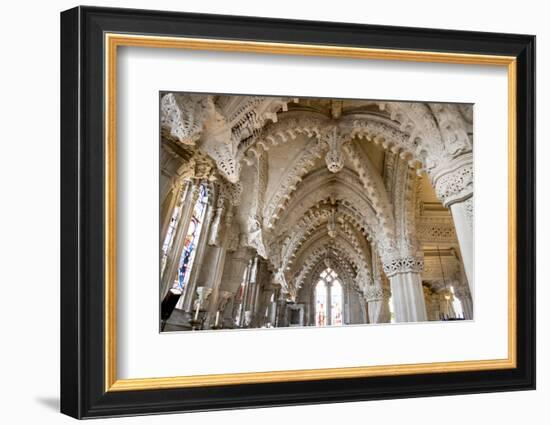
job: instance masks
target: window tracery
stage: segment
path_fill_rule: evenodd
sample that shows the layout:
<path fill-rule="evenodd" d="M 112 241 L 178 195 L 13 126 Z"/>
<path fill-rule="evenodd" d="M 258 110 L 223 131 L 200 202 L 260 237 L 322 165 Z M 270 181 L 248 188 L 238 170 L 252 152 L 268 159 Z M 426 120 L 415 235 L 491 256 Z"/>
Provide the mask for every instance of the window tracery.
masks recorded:
<path fill-rule="evenodd" d="M 319 279 L 315 287 L 315 326 L 339 326 L 343 325 L 343 290 L 337 273 L 329 267 L 328 267 L 319 274 Z"/>

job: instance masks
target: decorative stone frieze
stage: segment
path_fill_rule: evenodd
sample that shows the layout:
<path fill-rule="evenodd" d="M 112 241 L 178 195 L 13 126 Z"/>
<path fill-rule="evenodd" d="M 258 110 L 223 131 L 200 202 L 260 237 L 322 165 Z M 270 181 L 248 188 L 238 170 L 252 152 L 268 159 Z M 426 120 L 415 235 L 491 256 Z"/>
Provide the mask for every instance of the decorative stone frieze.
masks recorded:
<path fill-rule="evenodd" d="M 416 228 L 418 237 L 422 243 L 453 243 L 457 241 L 457 238 L 453 222 L 451 217 L 447 218 L 435 217 L 421 217 L 416 224 Z"/>

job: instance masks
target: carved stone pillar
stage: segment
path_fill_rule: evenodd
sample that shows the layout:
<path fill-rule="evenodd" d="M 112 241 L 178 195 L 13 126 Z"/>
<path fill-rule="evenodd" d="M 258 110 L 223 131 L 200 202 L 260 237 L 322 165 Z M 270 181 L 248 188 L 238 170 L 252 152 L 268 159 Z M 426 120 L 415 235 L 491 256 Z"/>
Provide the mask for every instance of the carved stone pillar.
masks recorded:
<path fill-rule="evenodd" d="M 274 327 L 276 323 L 277 317 L 277 301 L 279 289 L 279 285 L 273 283 L 269 285 L 271 295 L 269 298 L 267 318 L 266 321 L 266 325 L 268 324 L 272 327 Z"/>
<path fill-rule="evenodd" d="M 179 185 L 174 185 L 164 200 L 161 206 L 161 216 L 160 214 L 161 224 L 160 240 L 161 246 L 164 241 L 174 210 L 177 204 L 182 198 L 184 195 L 184 190 L 186 190 L 188 186 L 185 184 L 177 184 Z"/>
<path fill-rule="evenodd" d="M 167 257 L 166 264 L 163 271 L 161 279 L 161 299 L 172 286 L 177 276 L 177 272 L 179 265 L 187 231 L 191 217 L 192 217 L 193 207 L 199 196 L 199 186 L 193 182 L 189 182 L 186 184 L 190 185 L 182 204 L 182 210 L 180 215 L 172 244 Z"/>
<path fill-rule="evenodd" d="M 390 292 L 388 279 L 384 273 L 383 266 L 379 257 L 375 249 L 372 249 L 372 284 L 364 285 L 364 296 L 367 306 L 368 323 L 389 323 L 391 320 L 391 313 L 389 307 Z"/>
<path fill-rule="evenodd" d="M 194 264 L 190 272 L 188 283 L 182 298 L 178 304 L 177 308 L 180 308 L 186 312 L 190 312 L 192 307 L 193 298 L 198 282 L 198 277 L 202 268 L 205 257 L 205 253 L 208 247 L 205 239 L 198 246 L 195 255 Z M 208 203 L 203 224 L 204 227 L 200 235 L 208 235 L 209 230 L 212 219 L 213 211 L 212 207 Z"/>
<path fill-rule="evenodd" d="M 248 280 L 248 289 L 245 300 L 245 311 L 253 312 L 256 297 L 257 285 L 258 261 L 258 257 L 254 256 L 250 261 L 250 267 L 251 267 Z"/>
<path fill-rule="evenodd" d="M 235 294 L 239 294 L 239 289 L 243 283 L 247 285 L 248 272 L 247 268 L 253 253 L 251 249 L 244 247 L 239 247 L 236 249 L 228 253 L 225 266 L 224 279 L 220 287 L 221 290 L 228 291 Z M 244 290 L 242 294 L 235 296 L 233 301 L 232 308 L 228 308 L 226 311 L 226 320 L 234 322 L 234 321 L 239 316 L 239 321 L 238 325 L 240 326 L 240 320 L 245 311 L 242 308 L 244 300 Z M 246 290 L 246 285 L 244 289 Z"/>
<path fill-rule="evenodd" d="M 275 327 L 283 327 L 287 326 L 286 319 L 286 293 L 281 290 L 279 294 L 279 298 L 277 299 L 276 306 L 277 304 L 276 312 L 276 316 Z"/>
<path fill-rule="evenodd" d="M 218 205 L 215 211 L 214 217 L 211 225 L 209 231 L 208 243 L 211 245 L 216 246 L 220 244 L 221 232 L 220 234 L 221 227 L 225 213 L 225 208 L 222 202 L 222 206 Z"/>
<path fill-rule="evenodd" d="M 193 316 L 194 320 L 200 319 L 200 312 L 208 310 L 209 299 L 213 289 L 201 286 L 196 289 L 197 297 L 194 304 L 193 312 Z"/>
<path fill-rule="evenodd" d="M 267 283 L 267 284 L 264 283 L 262 287 L 262 291 L 259 302 L 258 311 L 258 316 L 257 325 L 261 327 L 261 326 L 265 326 L 269 323 L 273 326 L 272 316 L 273 304 L 275 303 L 271 300 L 274 299 L 277 287 L 275 285 Z"/>
<path fill-rule="evenodd" d="M 350 324 L 352 323 L 351 314 L 351 298 L 350 291 L 348 287 L 348 285 L 344 285 L 343 288 L 343 321 L 345 325 Z M 315 315 L 315 307 L 313 307 L 313 315 Z M 312 301 L 312 305 L 315 306 L 315 301 Z M 315 321 L 315 316 L 314 319 Z"/>
<path fill-rule="evenodd" d="M 250 290 L 250 277 L 252 272 L 253 260 L 251 257 L 247 262 L 246 271 L 244 277 L 244 291 L 241 298 L 240 303 L 238 317 L 238 324 L 237 322 L 238 327 L 244 327 L 245 325 L 247 306 Z"/>
<path fill-rule="evenodd" d="M 391 260 L 383 265 L 386 274 L 390 280 L 391 290 L 396 322 L 419 322 L 427 320 L 427 315 L 421 278 L 421 274 L 423 267 L 423 260 L 415 257 L 405 257 Z"/>
<path fill-rule="evenodd" d="M 253 304 L 256 288 L 255 274 L 256 268 L 255 257 L 249 260 L 245 276 L 245 282 L 244 293 L 241 302 L 239 316 L 239 321 L 238 325 L 245 328 L 250 327 L 253 318 L 252 315 Z"/>
<path fill-rule="evenodd" d="M 463 261 L 466 275 L 471 291 L 473 290 L 473 182 L 474 178 L 473 173 L 473 158 L 471 153 L 467 153 L 439 167 L 436 171 L 432 173 L 432 181 L 437 195 L 445 207 L 450 208 L 453 219 Z"/>
<path fill-rule="evenodd" d="M 208 266 L 203 267 L 203 269 L 209 268 L 210 274 L 210 278 L 208 282 L 209 287 L 212 288 L 212 301 L 211 308 L 209 309 L 205 323 L 205 327 L 208 328 L 214 323 L 214 317 L 216 313 L 215 307 L 217 305 L 221 288 L 222 280 L 226 263 L 226 255 L 228 250 L 227 246 L 229 242 L 230 233 L 233 217 L 233 212 L 230 206 L 226 214 L 223 226 L 223 233 L 219 242 L 219 246 L 211 246 L 211 252 L 212 260 Z"/>
<path fill-rule="evenodd" d="M 213 323 L 212 320 L 215 313 L 215 307 L 217 306 L 219 293 L 219 287 L 223 273 L 224 264 L 225 264 L 226 249 L 223 245 L 222 247 L 213 247 L 215 251 L 211 253 L 211 277 L 209 281 L 205 282 L 212 291 L 210 307 L 205 320 L 205 328 L 207 329 Z"/>
<path fill-rule="evenodd" d="M 215 314 L 214 325 L 216 327 L 226 327 L 225 315 L 225 311 L 230 299 L 235 295 L 231 292 L 227 291 L 219 291 L 218 301 Z M 231 322 L 229 325 L 232 326 Z"/>
<path fill-rule="evenodd" d="M 389 296 L 389 291 L 378 285 L 367 285 L 364 289 L 364 297 L 367 304 L 368 323 L 374 324 L 381 323 L 390 323 Z"/>
<path fill-rule="evenodd" d="M 350 320 L 349 324 L 362 324 L 367 323 L 367 315 L 364 297 L 363 298 L 363 293 L 354 287 L 349 289 L 350 297 L 349 309 L 351 310 Z"/>
<path fill-rule="evenodd" d="M 327 290 L 327 315 L 326 324 L 328 325 L 332 325 L 332 282 L 327 282 L 326 288 Z"/>

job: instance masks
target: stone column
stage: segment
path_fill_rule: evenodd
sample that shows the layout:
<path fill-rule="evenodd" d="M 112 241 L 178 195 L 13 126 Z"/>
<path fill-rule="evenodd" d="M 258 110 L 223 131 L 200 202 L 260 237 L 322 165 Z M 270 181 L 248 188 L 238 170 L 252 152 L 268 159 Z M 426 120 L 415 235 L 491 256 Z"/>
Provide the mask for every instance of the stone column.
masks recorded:
<path fill-rule="evenodd" d="M 473 288 L 473 198 L 472 196 L 462 202 L 453 203 L 450 207 L 454 222 L 461 253 L 467 278 L 470 288 Z"/>
<path fill-rule="evenodd" d="M 176 273 L 178 269 L 187 232 L 192 215 L 194 205 L 198 198 L 199 194 L 199 186 L 193 182 L 189 182 L 186 184 L 191 185 L 183 201 L 181 214 L 180 215 L 172 244 L 169 250 L 165 268 L 164 268 L 161 279 L 161 299 L 172 286 L 174 281 L 176 278 Z"/>
<path fill-rule="evenodd" d="M 331 282 L 327 282 L 326 286 L 327 292 L 327 300 L 326 313 L 327 315 L 326 320 L 326 324 L 328 325 L 332 325 L 332 284 Z"/>
<path fill-rule="evenodd" d="M 219 291 L 218 301 L 213 325 L 215 327 L 225 327 L 225 311 L 229 301 L 233 296 L 234 294 L 228 291 Z"/>
<path fill-rule="evenodd" d="M 277 287 L 275 285 L 267 283 L 269 284 L 264 284 L 263 289 L 261 305 L 261 310 L 260 312 L 262 317 L 260 318 L 259 323 L 260 326 L 266 326 L 268 322 L 273 326 L 273 313 L 275 301 L 276 291 Z"/>
<path fill-rule="evenodd" d="M 351 311 L 350 324 L 362 324 L 366 323 L 366 318 L 365 303 L 363 295 L 359 290 L 354 287 L 350 289 L 350 307 Z"/>
<path fill-rule="evenodd" d="M 350 324 L 352 323 L 351 314 L 351 299 L 350 290 L 348 289 L 348 285 L 344 285 L 343 288 L 343 294 L 344 298 L 343 302 L 344 324 Z"/>
<path fill-rule="evenodd" d="M 460 156 L 439 166 L 436 171 L 431 173 L 433 183 L 437 195 L 445 207 L 450 209 L 453 219 L 463 261 L 466 275 L 471 291 L 473 291 L 473 178 L 473 157 L 471 152 Z"/>
<path fill-rule="evenodd" d="M 228 291 L 234 294 L 238 294 L 241 285 L 246 277 L 243 278 L 252 254 L 250 249 L 243 247 L 238 247 L 237 249 L 229 251 L 226 256 L 225 261 L 223 280 L 220 285 L 220 290 Z M 231 308 L 226 309 L 225 320 L 234 322 L 237 314 L 240 314 L 240 308 L 242 304 L 242 299 L 233 299 Z M 232 235 L 233 238 L 238 238 L 238 235 Z M 235 308 L 239 308 L 239 313 L 235 309 Z M 235 305 L 240 302 L 238 306 Z"/>
<path fill-rule="evenodd" d="M 196 292 L 197 294 L 197 299 L 195 300 L 193 312 L 193 320 L 200 320 L 200 312 L 207 310 L 208 306 L 209 299 L 212 291 L 211 288 L 207 288 L 202 286 L 197 288 Z"/>
<path fill-rule="evenodd" d="M 384 273 L 383 266 L 376 250 L 372 248 L 372 283 L 369 283 L 363 286 L 364 290 L 364 296 L 366 304 L 368 323 L 391 323 L 391 313 L 389 307 L 390 292 L 388 279 Z"/>
<path fill-rule="evenodd" d="M 207 328 L 215 322 L 213 322 L 216 311 L 214 306 L 217 306 L 219 295 L 221 289 L 223 276 L 226 264 L 226 256 L 228 249 L 228 245 L 230 241 L 232 221 L 233 221 L 233 211 L 231 206 L 229 206 L 223 222 L 223 228 L 221 237 L 219 239 L 219 246 L 210 247 L 214 250 L 213 257 L 213 262 L 209 267 L 211 274 L 211 279 L 208 285 L 213 289 L 211 307 L 208 312 L 206 323 Z"/>
<path fill-rule="evenodd" d="M 368 310 L 367 303 L 364 301 L 363 297 L 359 296 L 359 303 L 361 316 L 359 325 L 360 324 L 364 324 L 368 323 Z"/>
<path fill-rule="evenodd" d="M 396 322 L 421 322 L 427 320 L 427 315 L 421 278 L 421 274 L 423 267 L 423 260 L 415 257 L 406 257 L 391 260 L 383 265 L 385 273 L 389 277 Z"/>
<path fill-rule="evenodd" d="M 197 284 L 200 272 L 202 270 L 206 252 L 208 251 L 207 237 L 208 236 L 213 214 L 213 209 L 209 203 L 206 207 L 205 217 L 203 223 L 203 227 L 201 231 L 200 240 L 195 256 L 194 263 L 189 276 L 188 284 L 181 301 L 180 306 L 184 311 L 188 312 L 192 309 L 193 297 Z"/>
<path fill-rule="evenodd" d="M 251 319 L 254 310 L 256 297 L 257 286 L 258 260 L 258 256 L 251 259 L 250 267 L 251 267 L 249 275 L 247 289 L 248 287 L 247 295 L 245 299 L 245 312 L 249 312 Z"/>
<path fill-rule="evenodd" d="M 464 315 L 464 319 L 469 320 L 473 320 L 473 305 L 472 300 L 469 289 L 465 286 L 458 286 L 454 288 L 455 292 L 455 295 L 461 302 Z"/>
<path fill-rule="evenodd" d="M 172 188 L 169 193 L 162 203 L 160 217 L 161 223 L 160 242 L 161 246 L 164 241 L 174 210 L 177 204 L 182 198 L 184 195 L 184 191 L 188 186 L 184 184 L 179 184 L 173 187 Z"/>
<path fill-rule="evenodd" d="M 282 289 L 279 293 L 279 297 L 277 300 L 276 316 L 275 327 L 283 327 L 287 326 L 286 321 L 286 294 Z"/>
<path fill-rule="evenodd" d="M 209 328 L 210 324 L 212 324 L 213 315 L 218 302 L 219 286 L 222 278 L 225 261 L 226 251 L 225 245 L 220 247 L 213 247 L 213 253 L 211 250 L 210 264 L 209 262 L 210 272 L 210 279 L 203 282 L 211 291 L 211 295 L 210 297 L 211 301 L 209 304 L 210 307 L 206 315 L 205 324 L 205 328 Z"/>
<path fill-rule="evenodd" d="M 277 312 L 277 304 L 278 292 L 279 286 L 273 283 L 269 285 L 272 291 L 271 294 L 273 295 L 269 297 L 269 301 L 272 297 L 274 301 L 270 301 L 269 304 L 267 322 L 268 324 L 269 322 L 271 327 L 275 327 L 276 322 L 277 318 L 276 316 Z"/>
<path fill-rule="evenodd" d="M 244 280 L 244 291 L 242 295 L 241 302 L 239 308 L 239 316 L 238 327 L 244 327 L 245 323 L 245 314 L 247 306 L 247 301 L 249 297 L 250 287 L 250 275 L 251 275 L 253 259 L 248 259 Z"/>
<path fill-rule="evenodd" d="M 389 294 L 387 290 L 378 285 L 369 285 L 365 285 L 364 296 L 367 305 L 368 323 L 374 324 L 383 323 L 390 323 Z"/>

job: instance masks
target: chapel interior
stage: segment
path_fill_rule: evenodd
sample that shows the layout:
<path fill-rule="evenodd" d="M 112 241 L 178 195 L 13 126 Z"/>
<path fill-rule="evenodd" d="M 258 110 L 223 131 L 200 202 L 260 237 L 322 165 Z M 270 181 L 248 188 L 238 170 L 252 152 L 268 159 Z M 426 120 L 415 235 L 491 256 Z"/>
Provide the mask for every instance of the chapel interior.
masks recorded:
<path fill-rule="evenodd" d="M 160 291 L 161 331 L 351 325 L 473 319 L 473 105 L 459 104 L 195 94 L 165 92 L 160 95 Z"/>

